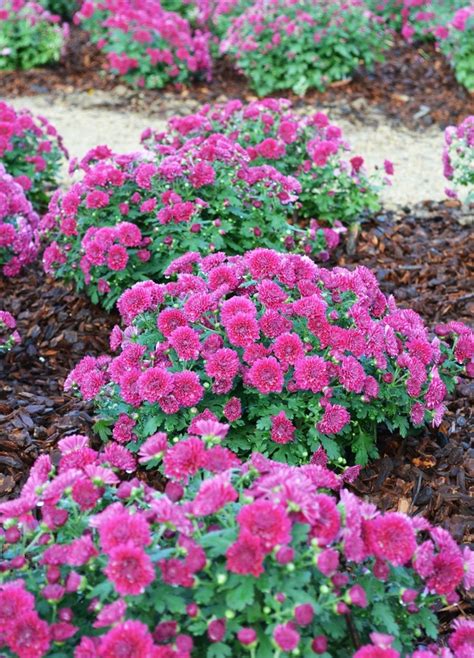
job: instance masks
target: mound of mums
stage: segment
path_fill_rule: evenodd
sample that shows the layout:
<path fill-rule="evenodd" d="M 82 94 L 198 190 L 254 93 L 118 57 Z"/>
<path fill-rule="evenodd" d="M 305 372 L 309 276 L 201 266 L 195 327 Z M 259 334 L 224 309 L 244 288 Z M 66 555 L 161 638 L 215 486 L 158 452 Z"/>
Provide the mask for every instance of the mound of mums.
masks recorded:
<path fill-rule="evenodd" d="M 2 164 L 0 162 L 0 266 L 3 275 L 7 277 L 17 276 L 21 272 L 22 268 L 35 260 L 39 249 L 39 239 L 38 230 L 39 218 L 26 197 L 22 186 L 10 175 L 6 173 Z"/>
<path fill-rule="evenodd" d="M 163 155 L 171 154 L 188 140 L 220 133 L 237 142 L 248 154 L 251 164 L 256 166 L 271 165 L 283 174 L 294 176 L 300 184 L 298 217 L 311 218 L 330 226 L 339 223 L 347 226 L 358 221 L 362 215 L 379 208 L 378 197 L 383 185 L 389 183 L 393 168 L 390 162 L 386 161 L 384 175 L 368 175 L 365 169 L 363 157 L 351 154 L 351 148 L 338 126 L 331 123 L 327 115 L 321 112 L 306 116 L 297 114 L 288 99 L 266 99 L 245 104 L 238 100 L 232 100 L 220 105 L 205 105 L 195 114 L 173 117 L 163 132 L 146 129 L 142 135 L 142 142 L 150 151 Z"/>
<path fill-rule="evenodd" d="M 322 445 L 332 460 L 344 457 L 363 463 L 376 454 L 376 426 L 383 424 L 405 436 L 410 426 L 440 423 L 444 413 L 446 394 L 454 388 L 458 374 L 473 375 L 474 335 L 464 324 L 454 322 L 438 327 L 439 336 L 432 337 L 419 315 L 408 309 L 398 309 L 393 298 L 385 298 L 369 269 L 320 268 L 306 257 L 259 248 L 232 258 L 220 252 L 203 257 L 191 252 L 173 262 L 165 273 L 172 279 L 168 283 L 138 282 L 117 301 L 124 328 L 114 327 L 109 342 L 116 356 L 85 357 L 68 376 L 65 388 L 77 390 L 84 399 L 94 401 L 99 421 L 96 427 L 100 434 L 137 449 L 156 431 L 166 429 L 178 438 L 194 417 L 205 417 L 231 423 L 226 445 L 241 456 L 256 450 L 288 463 L 304 463 L 310 453 Z"/>
<path fill-rule="evenodd" d="M 167 11 L 158 0 L 87 0 L 75 17 L 75 21 L 90 33 L 92 41 L 106 53 L 109 67 L 115 73 L 123 76 L 125 80 L 141 87 L 160 88 L 171 82 L 178 83 L 188 82 L 197 77 L 211 80 L 212 62 L 209 47 L 209 33 L 193 29 L 188 20 L 173 11 Z"/>
<path fill-rule="evenodd" d="M 169 447 L 167 453 L 176 466 L 176 477 L 161 494 L 134 477 L 135 459 L 124 447 L 112 442 L 100 453 L 92 449 L 85 435 L 68 436 L 59 441 L 60 459 L 55 467 L 47 454 L 38 458 L 18 499 L 0 504 L 0 646 L 20 658 L 39 658 L 60 653 L 78 658 L 130 656 L 134 658 L 181 658 L 244 655 L 273 658 L 288 655 L 352 656 L 356 649 L 349 628 L 357 630 L 358 658 L 410 656 L 419 637 L 436 640 L 435 607 L 458 600 L 457 590 L 474 584 L 473 555 L 467 547 L 463 552 L 447 531 L 432 526 L 423 519 L 392 512 L 383 514 L 344 488 L 358 472 L 350 469 L 338 477 L 327 468 L 321 450 L 307 466 L 293 467 L 269 460 L 257 452 L 244 464 L 211 440 L 226 433 L 228 426 L 212 421 L 194 421 L 187 441 L 194 443 L 194 458 L 184 461 L 178 456 L 182 443 Z M 413 657 L 467 655 L 474 635 L 472 622 L 460 622 L 443 654 L 417 651 Z M 376 653 L 369 640 L 391 646 L 390 653 Z M 155 451 L 166 449 L 167 435 L 155 436 Z M 463 645 L 465 654 L 455 653 Z"/>
<path fill-rule="evenodd" d="M 35 116 L 25 109 L 18 111 L 4 102 L 0 102 L 0 162 L 8 173 L 22 186 L 28 199 L 37 212 L 44 210 L 47 205 L 50 193 L 58 187 L 59 173 L 62 162 L 68 157 L 61 138 L 54 127 L 42 116 Z"/>
<path fill-rule="evenodd" d="M 137 154 L 113 155 L 107 147 L 94 148 L 80 163 L 72 163 L 82 171 L 82 178 L 65 192 L 57 191 L 41 224 L 48 245 L 43 258 L 45 270 L 61 278 L 74 281 L 79 290 L 85 289 L 94 302 L 100 301 L 109 309 L 124 290 L 134 283 L 148 278 L 159 280 L 172 260 L 189 252 L 207 253 L 225 248 L 228 253 L 242 253 L 258 244 L 268 247 L 282 247 L 288 250 L 327 256 L 328 242 L 333 249 L 339 241 L 339 230 L 322 229 L 313 222 L 305 228 L 290 223 L 297 206 L 301 185 L 294 177 L 284 175 L 270 165 L 253 166 L 247 153 L 238 143 L 221 134 L 213 134 L 208 137 L 196 137 L 167 155 Z"/>

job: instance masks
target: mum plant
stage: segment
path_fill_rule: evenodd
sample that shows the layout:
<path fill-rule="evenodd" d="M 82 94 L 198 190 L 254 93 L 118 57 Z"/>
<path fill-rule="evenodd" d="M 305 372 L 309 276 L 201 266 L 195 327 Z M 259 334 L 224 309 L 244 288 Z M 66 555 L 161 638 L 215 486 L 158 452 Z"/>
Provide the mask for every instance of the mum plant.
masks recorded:
<path fill-rule="evenodd" d="M 442 157 L 443 163 L 444 174 L 447 179 L 455 187 L 446 190 L 448 195 L 456 197 L 459 191 L 467 203 L 474 202 L 474 116 L 469 116 L 457 126 L 450 126 L 445 131 L 445 144 Z"/>
<path fill-rule="evenodd" d="M 474 91 L 474 4 L 472 2 L 457 11 L 450 22 L 445 27 L 441 27 L 436 33 L 440 50 L 446 55 L 452 66 L 456 77 L 459 83 L 465 86 L 470 91 Z"/>
<path fill-rule="evenodd" d="M 192 252 L 172 263 L 165 273 L 178 279 L 161 285 L 149 281 L 137 284 L 123 294 L 117 304 L 125 329 L 113 328 L 110 343 L 117 356 L 85 357 L 66 378 L 66 389 L 77 389 L 84 399 L 94 401 L 98 414 L 97 430 L 105 440 L 109 435 L 136 450 L 158 430 L 170 431 L 178 439 L 195 415 L 211 411 L 215 420 L 227 420 L 231 427 L 226 445 L 241 456 L 256 450 L 289 463 L 302 463 L 321 444 L 334 461 L 344 456 L 363 464 L 376 454 L 376 431 L 379 423 L 406 436 L 411 424 L 418 427 L 429 421 L 439 425 L 445 411 L 444 400 L 466 364 L 473 375 L 474 335 L 461 323 L 450 324 L 445 333 L 454 332 L 455 340 L 431 339 L 421 318 L 414 311 L 398 309 L 392 297 L 387 299 L 380 290 L 374 275 L 363 266 L 351 271 L 341 268 L 329 270 L 317 267 L 309 258 L 260 248 L 236 258 L 217 253 L 203 258 Z"/>
<path fill-rule="evenodd" d="M 6 170 L 23 188 L 27 196 L 37 211 L 43 210 L 47 204 L 51 191 L 57 188 L 61 165 L 68 154 L 56 129 L 41 115 L 36 116 L 26 109 L 16 110 L 6 103 L 0 101 L 0 162 Z"/>
<path fill-rule="evenodd" d="M 0 570 L 0 644 L 10 655 L 26 658 L 48 656 L 158 658 L 211 658 L 247 655 L 254 658 L 277 658 L 288 655 L 351 656 L 357 645 L 368 642 L 371 630 L 380 632 L 372 638 L 392 642 L 379 633 L 395 634 L 394 646 L 407 657 L 420 637 L 437 638 L 435 607 L 458 599 L 456 589 L 473 585 L 472 551 L 462 551 L 446 530 L 431 527 L 424 519 L 396 513 L 381 513 L 343 488 L 344 478 L 336 476 L 320 462 L 297 468 L 273 462 L 256 453 L 245 466 L 218 453 L 203 440 L 225 433 L 225 426 L 201 421 L 188 441 L 194 445 L 187 461 L 175 455 L 176 482 L 161 494 L 134 478 L 121 483 L 118 476 L 134 470 L 136 464 L 124 447 L 111 443 L 101 455 L 91 449 L 85 436 L 73 435 L 59 441 L 61 456 L 56 469 L 47 455 L 39 457 L 18 499 L 0 504 L 2 562 Z M 473 624 L 463 622 L 451 638 L 452 648 L 472 648 Z M 355 656 L 398 656 L 394 648 L 388 655 L 360 649 Z M 416 658 L 438 654 L 418 652 Z"/>
<path fill-rule="evenodd" d="M 38 228 L 39 218 L 26 198 L 23 188 L 6 172 L 0 163 L 0 265 L 3 275 L 8 277 L 17 276 L 25 265 L 29 264 L 36 259 L 39 248 L 39 241 Z"/>
<path fill-rule="evenodd" d="M 315 219 L 326 224 L 333 225 L 338 222 L 348 226 L 358 221 L 364 213 L 376 211 L 379 207 L 379 192 L 389 181 L 388 175 L 394 172 L 390 161 L 385 163 L 385 178 L 378 174 L 370 177 L 365 170 L 363 157 L 351 154 L 351 148 L 338 126 L 331 123 L 326 114 L 319 112 L 306 116 L 297 115 L 288 99 L 265 99 L 244 105 L 240 100 L 233 100 L 221 105 L 204 105 L 198 113 L 170 119 L 165 131 L 161 132 L 148 129 L 142 133 L 142 142 L 146 148 L 162 156 L 171 153 L 191 139 L 198 137 L 208 137 L 215 133 L 222 133 L 245 149 L 252 165 L 271 165 L 283 174 L 296 177 L 302 187 L 299 197 L 298 217 Z"/>
<path fill-rule="evenodd" d="M 359 0 L 352 0 L 348 2 L 323 0 L 257 0 L 232 22 L 221 44 L 221 54 L 228 54 L 234 59 L 237 67 L 248 79 L 253 89 L 261 96 L 281 90 L 289 89 L 302 96 L 309 88 L 324 89 L 331 83 L 349 77 L 361 63 L 369 67 L 382 59 L 382 52 L 388 45 L 388 37 L 384 27 Z"/>
<path fill-rule="evenodd" d="M 194 31 L 187 20 L 175 12 L 166 11 L 158 0 L 95 0 L 85 2 L 75 17 L 75 21 L 91 34 L 92 41 L 106 53 L 110 69 L 130 83 L 149 88 L 160 88 L 171 82 L 182 83 L 198 76 L 211 79 L 212 62 L 209 50 L 209 33 L 198 30 Z"/>
<path fill-rule="evenodd" d="M 16 329 L 16 321 L 12 314 L 6 311 L 0 311 L 0 354 L 10 351 L 13 347 L 21 341 L 20 335 Z"/>
<path fill-rule="evenodd" d="M 195 138 L 157 162 L 150 154 L 112 155 L 104 146 L 92 151 L 83 162 L 83 178 L 65 193 L 58 192 L 52 199 L 48 214 L 42 219 L 42 228 L 50 243 L 43 254 L 46 272 L 74 281 L 78 289 L 85 289 L 95 303 L 100 300 L 109 309 L 122 292 L 133 283 L 148 278 L 160 278 L 171 261 L 189 251 L 207 252 L 224 248 L 230 253 L 241 253 L 258 244 L 269 246 L 280 245 L 317 254 L 326 249 L 328 240 L 333 247 L 338 241 L 338 231 L 320 229 L 314 224 L 306 229 L 288 224 L 300 191 L 298 180 L 283 175 L 271 166 L 250 166 L 250 157 L 238 144 L 222 135 L 213 134 L 208 138 Z"/>
<path fill-rule="evenodd" d="M 60 17 L 52 14 L 41 5 L 35 2 L 26 2 L 22 0 L 8 0 L 0 6 L 0 69 L 13 70 L 34 68 L 59 61 L 68 35 L 68 26 L 60 24 Z"/>
<path fill-rule="evenodd" d="M 406 40 L 411 42 L 415 39 L 418 41 L 433 40 L 438 31 L 445 30 L 444 26 L 451 20 L 455 12 L 465 4 L 465 0 L 366 0 L 366 4 L 376 15 L 381 17 L 391 29 L 399 31 Z"/>

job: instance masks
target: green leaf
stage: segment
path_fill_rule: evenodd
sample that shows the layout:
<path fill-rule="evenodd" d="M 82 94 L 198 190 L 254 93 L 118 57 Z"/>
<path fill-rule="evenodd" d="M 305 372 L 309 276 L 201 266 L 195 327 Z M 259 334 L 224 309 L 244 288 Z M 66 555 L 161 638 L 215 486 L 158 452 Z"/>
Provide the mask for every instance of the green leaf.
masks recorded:
<path fill-rule="evenodd" d="M 207 651 L 207 658 L 219 658 L 228 656 L 232 656 L 232 652 L 231 648 L 227 645 L 222 643 L 217 643 L 210 646 Z"/>
<path fill-rule="evenodd" d="M 239 583 L 226 595 L 226 604 L 231 609 L 240 611 L 252 603 L 254 599 L 254 578 L 250 576 L 245 577 L 240 577 L 240 580 L 233 582 Z"/>

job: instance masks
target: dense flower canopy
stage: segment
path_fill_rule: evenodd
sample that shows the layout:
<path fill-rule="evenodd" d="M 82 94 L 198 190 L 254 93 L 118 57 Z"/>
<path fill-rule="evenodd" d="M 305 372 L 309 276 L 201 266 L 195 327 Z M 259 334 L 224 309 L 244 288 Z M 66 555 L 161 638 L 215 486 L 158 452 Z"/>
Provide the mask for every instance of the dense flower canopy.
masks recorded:
<path fill-rule="evenodd" d="M 135 447 L 163 427 L 180 434 L 196 414 L 211 409 L 213 419 L 230 421 L 229 448 L 244 455 L 256 449 L 294 463 L 302 462 L 321 442 L 334 460 L 348 448 L 362 464 L 375 452 L 376 425 L 381 422 L 405 435 L 410 424 L 417 426 L 429 421 L 439 425 L 444 413 L 446 392 L 454 386 L 454 375 L 466 369 L 472 374 L 474 338 L 470 330 L 458 322 L 441 329 L 448 341 L 431 338 L 421 318 L 414 311 L 398 309 L 393 299 L 384 297 L 374 276 L 363 266 L 350 271 L 343 268 L 323 269 L 306 258 L 259 248 L 237 258 L 218 253 L 203 258 L 191 252 L 171 264 L 166 273 L 177 280 L 161 285 L 150 281 L 137 284 L 123 294 L 117 303 L 125 328 L 114 327 L 110 341 L 118 356 L 85 357 L 68 376 L 66 388 L 76 387 L 87 401 L 94 398 L 103 434 L 112 433 L 122 443 L 132 442 Z"/>

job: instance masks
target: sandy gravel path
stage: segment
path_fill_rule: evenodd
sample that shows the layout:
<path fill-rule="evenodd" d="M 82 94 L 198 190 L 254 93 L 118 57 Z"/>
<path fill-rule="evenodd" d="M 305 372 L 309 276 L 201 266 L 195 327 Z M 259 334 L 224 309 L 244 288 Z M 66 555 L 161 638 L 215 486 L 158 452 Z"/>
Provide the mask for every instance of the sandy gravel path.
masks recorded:
<path fill-rule="evenodd" d="M 355 152 L 363 156 L 369 168 L 382 164 L 384 159 L 390 159 L 395 163 L 396 174 L 393 187 L 384 190 L 383 199 L 387 206 L 414 204 L 428 199 L 443 200 L 445 183 L 440 162 L 443 140 L 442 131 L 436 127 L 420 132 L 392 126 L 379 114 L 367 113 L 367 121 L 349 120 L 340 114 L 335 107 L 327 111 L 343 130 L 346 137 L 352 144 Z M 139 149 L 139 140 L 142 130 L 150 125 L 157 128 L 164 127 L 166 118 L 175 113 L 187 113 L 195 110 L 196 104 L 191 100 L 189 104 L 163 101 L 161 113 L 150 118 L 145 115 L 126 111 L 126 102 L 121 99 L 121 107 L 117 107 L 117 98 L 109 97 L 103 92 L 75 93 L 68 97 L 58 98 L 48 94 L 7 100 L 17 108 L 28 107 L 34 112 L 44 114 L 57 128 L 62 135 L 72 156 L 82 156 L 90 148 L 100 144 L 107 144 L 117 152 L 127 152 Z"/>

